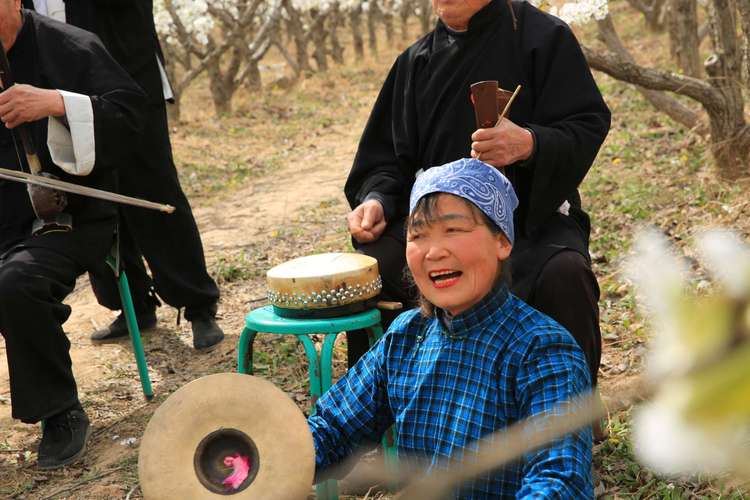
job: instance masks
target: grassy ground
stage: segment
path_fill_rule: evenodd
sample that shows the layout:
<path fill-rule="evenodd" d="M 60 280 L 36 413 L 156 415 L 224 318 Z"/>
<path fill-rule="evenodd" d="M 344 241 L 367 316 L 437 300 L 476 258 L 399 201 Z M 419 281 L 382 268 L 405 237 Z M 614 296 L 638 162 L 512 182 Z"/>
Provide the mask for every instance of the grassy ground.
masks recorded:
<path fill-rule="evenodd" d="M 8 433 L 0 432 L 0 498 L 141 498 L 137 483 L 137 449 L 118 444 L 121 437 L 139 437 L 155 408 L 173 391 L 195 377 L 235 369 L 235 345 L 245 311 L 264 302 L 264 272 L 271 266 L 302 254 L 350 248 L 343 223 L 347 208 L 339 189 L 324 195 L 316 184 L 305 185 L 307 172 L 293 184 L 283 180 L 289 172 L 331 171 L 341 187 L 359 135 L 381 82 L 399 47 L 383 48 L 377 60 L 367 58 L 313 77 L 286 91 L 271 88 L 255 94 L 239 93 L 233 115 L 214 118 L 205 81 L 198 82 L 185 98 L 183 123 L 173 125 L 172 136 L 181 177 L 201 223 L 210 270 L 222 287 L 221 324 L 230 336 L 220 349 L 208 356 L 196 357 L 184 344 L 190 333 L 161 308 L 159 333 L 146 338 L 146 348 L 157 391 L 156 403 L 140 403 L 132 361 L 126 349 L 98 361 L 96 375 L 77 375 L 84 388 L 84 404 L 96 420 L 91 456 L 83 464 L 43 475 L 33 468 L 37 431 L 8 426 Z M 605 346 L 601 374 L 602 391 L 605 396 L 627 386 L 641 371 L 649 329 L 635 309 L 633 293 L 619 273 L 619 263 L 628 255 L 634 230 L 647 223 L 659 227 L 689 256 L 691 237 L 700 226 L 720 225 L 735 228 L 747 239 L 750 234 L 750 204 L 746 197 L 747 183 L 723 183 L 715 178 L 703 140 L 649 109 L 634 89 L 600 74 L 595 76 L 613 113 L 613 128 L 581 190 L 586 209 L 592 216 L 591 250 L 602 293 L 600 305 Z M 604 498 L 745 498 L 744 492 L 719 480 L 660 479 L 638 465 L 629 446 L 629 410 L 609 416 L 610 439 L 594 448 L 597 493 Z M 306 367 L 298 344 L 260 337 L 255 360 L 256 373 L 278 384 L 305 410 L 309 407 Z M 293 208 L 269 209 L 261 222 L 250 216 L 237 217 L 230 236 L 223 239 L 214 222 L 231 206 L 257 202 L 258 196 L 269 194 L 306 199 Z M 637 46 L 654 60 L 664 60 L 663 44 L 653 37 L 641 37 Z M 93 313 L 65 326 L 70 330 L 83 329 L 87 321 L 101 320 Z M 336 350 L 336 373 L 341 374 L 345 363 L 342 338 Z M 627 18 L 625 35 L 644 30 L 636 18 Z M 73 302 L 85 306 L 93 299 L 84 291 L 74 293 Z M 6 392 L 0 392 L 0 407 L 9 405 Z M 261 212 L 271 201 L 253 208 Z"/>

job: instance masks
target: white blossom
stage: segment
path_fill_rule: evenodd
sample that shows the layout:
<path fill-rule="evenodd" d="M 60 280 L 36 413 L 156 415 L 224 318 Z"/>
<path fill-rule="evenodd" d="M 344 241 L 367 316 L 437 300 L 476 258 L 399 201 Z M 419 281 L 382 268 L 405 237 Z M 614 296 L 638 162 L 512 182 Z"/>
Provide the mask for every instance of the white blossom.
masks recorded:
<path fill-rule="evenodd" d="M 577 0 L 579 1 L 569 2 L 564 4 L 560 7 L 550 7 L 549 12 L 569 24 L 584 24 L 594 20 L 603 20 L 608 14 L 608 0 Z"/>
<path fill-rule="evenodd" d="M 678 257 L 670 250 L 666 238 L 655 230 L 648 230 L 639 234 L 634 245 L 632 258 L 628 259 L 625 266 L 626 275 L 634 282 L 640 307 L 650 319 L 653 329 L 660 333 L 652 339 L 648 368 L 653 377 L 658 378 L 664 373 L 683 370 L 695 360 L 689 347 L 683 340 L 679 319 L 674 312 L 683 296 L 688 269 L 684 260 Z"/>
<path fill-rule="evenodd" d="M 172 0 L 172 4 L 179 19 L 182 24 L 188 32 L 198 43 L 205 45 L 208 40 L 208 35 L 214 26 L 214 21 L 208 11 L 208 4 L 207 0 Z M 154 18 L 157 31 L 164 39 L 169 44 L 177 44 L 176 26 L 174 20 L 164 4 L 164 0 L 155 0 L 154 5 Z"/>
<path fill-rule="evenodd" d="M 713 276 L 725 289 L 730 296 L 737 299 L 748 295 L 750 291 L 750 249 L 735 234 L 728 231 L 715 230 L 702 233 L 697 240 L 697 247 L 701 254 L 701 259 Z"/>
<path fill-rule="evenodd" d="M 331 8 L 336 1 L 330 0 L 292 0 L 293 7 L 301 12 L 308 12 L 314 9 L 316 9 L 321 12 L 324 12 Z"/>
<path fill-rule="evenodd" d="M 715 426 L 708 428 L 692 423 L 685 418 L 681 411 L 683 407 L 678 389 L 671 385 L 671 393 L 662 398 L 641 406 L 634 413 L 632 439 L 635 452 L 641 463 L 656 472 L 667 475 L 692 474 L 719 474 L 731 468 L 733 455 L 746 452 L 745 442 L 746 434 L 736 428 L 725 426 Z"/>
<path fill-rule="evenodd" d="M 687 293 L 687 271 L 685 263 L 670 250 L 663 236 L 651 231 L 638 237 L 633 256 L 629 261 L 628 272 L 637 286 L 640 298 L 654 328 L 647 365 L 654 391 L 654 397 L 634 412 L 633 429 L 634 448 L 639 460 L 649 467 L 663 474 L 679 474 L 718 473 L 732 470 L 750 473 L 750 462 L 747 458 L 750 447 L 750 340 L 746 332 L 750 330 L 750 250 L 737 236 L 725 231 L 705 232 L 697 240 L 702 260 L 722 286 L 712 289 L 710 294 Z"/>

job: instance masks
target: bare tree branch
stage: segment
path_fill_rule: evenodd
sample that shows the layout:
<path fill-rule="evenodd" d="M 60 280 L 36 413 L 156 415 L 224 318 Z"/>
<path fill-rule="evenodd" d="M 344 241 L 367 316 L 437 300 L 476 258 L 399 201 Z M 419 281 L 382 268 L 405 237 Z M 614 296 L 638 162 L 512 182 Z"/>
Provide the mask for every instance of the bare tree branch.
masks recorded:
<path fill-rule="evenodd" d="M 594 69 L 604 72 L 617 79 L 652 90 L 668 91 L 689 97 L 699 102 L 708 109 L 722 108 L 722 97 L 719 91 L 703 80 L 678 74 L 663 70 L 643 67 L 612 52 L 601 53 L 582 45 L 583 52 L 590 66 Z"/>
<path fill-rule="evenodd" d="M 673 97 L 668 95 L 661 91 L 651 90 L 637 85 L 636 88 L 644 97 L 649 102 L 659 111 L 663 112 L 674 120 L 690 129 L 698 129 L 700 133 L 704 134 L 708 131 L 700 121 L 700 115 Z M 635 60 L 618 35 L 610 14 L 602 20 L 596 22 L 599 32 L 599 36 L 608 48 L 610 50 L 625 60 L 635 64 Z"/>

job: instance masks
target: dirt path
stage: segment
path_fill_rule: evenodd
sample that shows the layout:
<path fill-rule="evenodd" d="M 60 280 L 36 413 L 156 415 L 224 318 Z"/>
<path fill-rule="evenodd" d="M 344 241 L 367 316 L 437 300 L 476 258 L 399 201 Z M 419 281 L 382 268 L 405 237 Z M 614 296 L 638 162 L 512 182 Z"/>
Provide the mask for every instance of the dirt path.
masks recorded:
<path fill-rule="evenodd" d="M 294 214 L 304 207 L 335 199 L 344 202 L 343 185 L 350 166 L 359 131 L 335 129 L 328 140 L 320 142 L 313 153 L 308 153 L 296 163 L 293 159 L 286 168 L 257 180 L 247 187 L 214 205 L 195 209 L 195 215 L 200 227 L 206 254 L 215 258 L 225 251 L 237 250 L 245 247 L 250 239 L 261 236 L 272 229 L 283 225 Z"/>

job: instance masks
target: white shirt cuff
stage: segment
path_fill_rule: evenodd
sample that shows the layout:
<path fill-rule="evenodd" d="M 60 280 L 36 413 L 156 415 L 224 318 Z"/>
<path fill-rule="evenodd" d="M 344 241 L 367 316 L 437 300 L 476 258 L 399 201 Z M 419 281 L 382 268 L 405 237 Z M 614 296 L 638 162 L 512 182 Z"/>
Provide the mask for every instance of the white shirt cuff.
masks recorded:
<path fill-rule="evenodd" d="M 53 162 L 63 170 L 72 175 L 84 176 L 90 174 L 95 164 L 95 144 L 93 107 L 89 96 L 65 91 L 58 90 L 64 99 L 65 113 L 69 128 L 66 128 L 62 121 L 55 117 L 49 117 L 48 122 L 48 136 L 47 145 Z"/>
<path fill-rule="evenodd" d="M 156 58 L 160 73 L 161 79 L 164 98 L 166 100 L 174 99 L 174 94 L 172 89 L 164 67 L 163 66 L 157 54 Z"/>
<path fill-rule="evenodd" d="M 36 12 L 62 22 L 66 22 L 65 7 L 63 0 L 33 0 L 34 8 Z"/>
<path fill-rule="evenodd" d="M 66 22 L 65 3 L 61 0 L 47 0 L 47 4 L 48 16 L 54 19 L 64 23 Z"/>
<path fill-rule="evenodd" d="M 565 200 L 558 209 L 557 211 L 562 214 L 568 216 L 569 216 L 569 211 L 571 206 L 569 202 Z"/>

